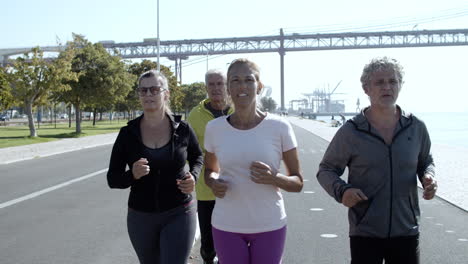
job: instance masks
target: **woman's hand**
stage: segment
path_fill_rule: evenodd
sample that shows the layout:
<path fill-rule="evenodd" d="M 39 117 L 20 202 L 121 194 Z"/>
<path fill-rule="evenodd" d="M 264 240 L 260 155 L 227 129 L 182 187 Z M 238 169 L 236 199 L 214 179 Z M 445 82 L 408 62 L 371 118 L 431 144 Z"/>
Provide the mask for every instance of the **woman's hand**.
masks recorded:
<path fill-rule="evenodd" d="M 178 179 L 176 180 L 178 187 L 181 191 L 181 192 L 185 194 L 189 194 L 193 192 L 195 185 L 195 180 L 193 176 L 190 172 L 186 172 L 185 175 L 186 176 L 182 179 Z"/>
<path fill-rule="evenodd" d="M 229 187 L 229 183 L 225 180 L 219 179 L 219 172 L 220 170 L 218 161 L 216 155 L 207 151 L 205 153 L 205 168 L 204 177 L 206 185 L 210 188 L 215 196 L 222 199 L 225 195 Z"/>
<path fill-rule="evenodd" d="M 251 174 L 250 176 L 251 180 L 256 183 L 261 184 L 268 184 L 275 185 L 275 181 L 277 177 L 277 172 L 274 172 L 269 165 L 259 161 L 255 161 L 251 163 L 250 170 Z"/>
<path fill-rule="evenodd" d="M 132 164 L 132 172 L 134 179 L 138 180 L 139 179 L 144 176 L 148 175 L 150 171 L 150 167 L 146 164 L 148 164 L 148 160 L 145 158 L 141 158 Z"/>
<path fill-rule="evenodd" d="M 219 198 L 223 198 L 225 196 L 226 192 L 228 189 L 229 185 L 227 181 L 220 179 L 212 179 L 209 187 L 212 189 L 214 195 Z"/>

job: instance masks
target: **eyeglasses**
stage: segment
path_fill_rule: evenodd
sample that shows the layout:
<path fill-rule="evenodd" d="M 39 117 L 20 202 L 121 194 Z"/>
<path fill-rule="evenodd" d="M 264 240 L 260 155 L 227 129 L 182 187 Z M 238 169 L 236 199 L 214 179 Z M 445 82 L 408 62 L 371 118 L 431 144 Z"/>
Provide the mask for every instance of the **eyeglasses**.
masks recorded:
<path fill-rule="evenodd" d="M 140 87 L 136 89 L 137 94 L 142 97 L 148 94 L 147 93 L 149 90 L 150 92 L 150 94 L 153 95 L 157 95 L 168 89 L 163 89 L 160 87 L 154 86 L 152 87 Z"/>

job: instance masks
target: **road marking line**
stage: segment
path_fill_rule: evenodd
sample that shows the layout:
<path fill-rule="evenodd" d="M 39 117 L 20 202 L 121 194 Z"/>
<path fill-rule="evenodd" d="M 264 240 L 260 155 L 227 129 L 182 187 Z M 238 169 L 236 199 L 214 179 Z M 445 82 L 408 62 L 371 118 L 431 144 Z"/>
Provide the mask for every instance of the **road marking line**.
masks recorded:
<path fill-rule="evenodd" d="M 325 209 L 319 208 L 312 208 L 309 210 L 314 211 L 322 211 Z"/>
<path fill-rule="evenodd" d="M 83 180 L 90 178 L 105 172 L 109 170 L 107 168 L 89 174 L 60 184 L 41 190 L 21 197 L 5 202 L 0 204 L 0 209 L 28 200 L 44 194 L 64 187 Z"/>
<path fill-rule="evenodd" d="M 321 234 L 320 236 L 324 238 L 335 238 L 339 236 L 335 234 L 334 234 Z"/>
<path fill-rule="evenodd" d="M 34 198 L 47 193 L 64 187 L 83 180 L 87 179 L 108 171 L 108 168 L 106 168 L 84 176 L 53 186 L 33 193 L 14 199 L 0 204 L 0 209 L 2 209 L 15 204 Z M 201 238 L 200 237 L 200 233 L 198 221 L 198 217 L 196 217 L 196 232 L 192 246 L 195 245 L 196 241 Z"/>

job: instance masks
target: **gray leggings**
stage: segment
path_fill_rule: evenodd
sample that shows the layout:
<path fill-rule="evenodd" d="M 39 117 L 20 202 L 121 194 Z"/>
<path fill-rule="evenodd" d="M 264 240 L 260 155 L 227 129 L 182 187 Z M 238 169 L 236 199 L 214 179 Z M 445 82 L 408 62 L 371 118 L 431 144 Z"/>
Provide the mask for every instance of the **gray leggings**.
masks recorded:
<path fill-rule="evenodd" d="M 152 213 L 142 212 L 131 209 L 128 210 L 127 221 L 127 226 L 130 239 L 141 264 L 186 264 L 188 257 L 189 257 L 195 234 L 196 228 L 196 211 L 195 202 L 190 204 L 178 207 L 162 213 Z"/>

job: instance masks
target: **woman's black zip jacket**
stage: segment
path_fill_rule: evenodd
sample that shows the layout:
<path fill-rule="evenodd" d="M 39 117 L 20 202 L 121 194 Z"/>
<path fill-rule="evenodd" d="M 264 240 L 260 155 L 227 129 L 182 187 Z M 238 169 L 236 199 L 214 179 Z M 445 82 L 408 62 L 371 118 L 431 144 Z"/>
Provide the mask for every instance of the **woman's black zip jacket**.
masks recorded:
<path fill-rule="evenodd" d="M 159 162 L 151 159 L 145 155 L 145 147 L 141 138 L 140 125 L 143 115 L 128 122 L 127 126 L 122 127 L 113 146 L 107 178 L 109 187 L 123 189 L 131 187 L 128 203 L 129 207 L 135 210 L 147 212 L 163 212 L 187 203 L 192 200 L 192 196 L 181 192 L 177 187 L 176 180 L 184 178 L 186 161 L 188 161 L 191 174 L 197 179 L 203 164 L 203 158 L 201 150 L 193 130 L 185 121 L 181 121 L 179 116 L 168 115 L 171 125 L 172 135 L 170 140 L 172 157 L 164 162 Z M 149 162 L 150 170 L 149 174 L 137 180 L 134 179 L 132 172 L 132 164 L 141 158 L 147 158 Z"/>

